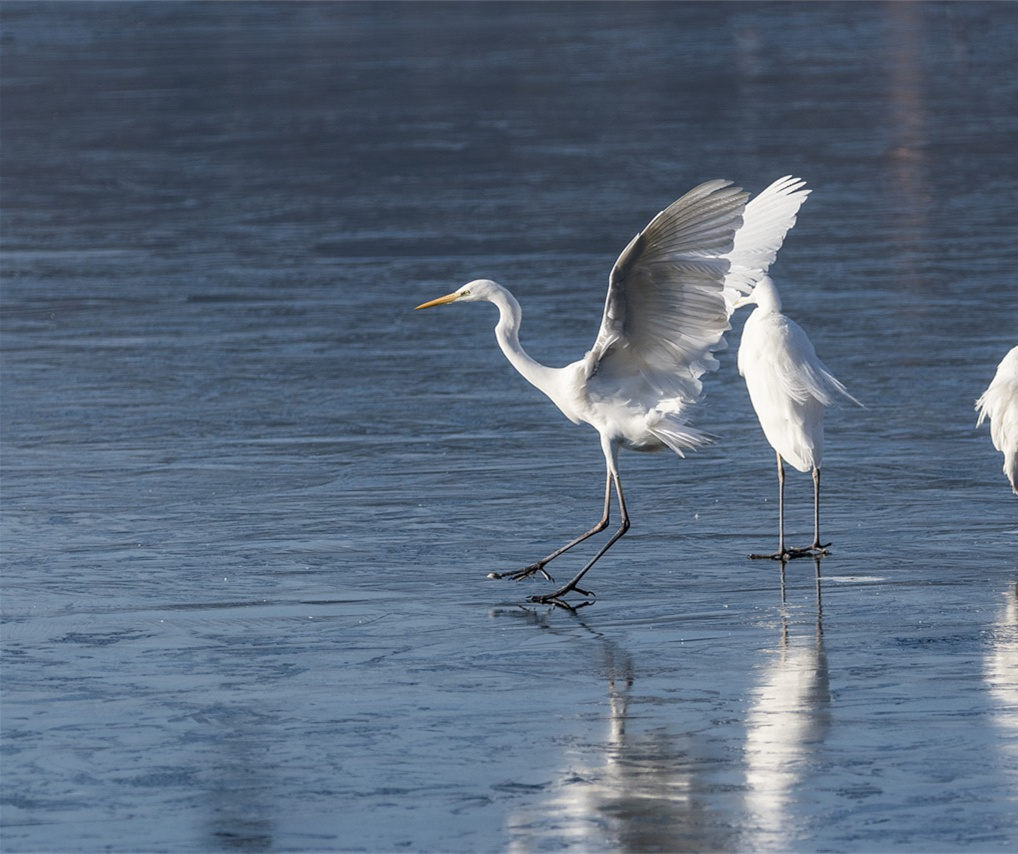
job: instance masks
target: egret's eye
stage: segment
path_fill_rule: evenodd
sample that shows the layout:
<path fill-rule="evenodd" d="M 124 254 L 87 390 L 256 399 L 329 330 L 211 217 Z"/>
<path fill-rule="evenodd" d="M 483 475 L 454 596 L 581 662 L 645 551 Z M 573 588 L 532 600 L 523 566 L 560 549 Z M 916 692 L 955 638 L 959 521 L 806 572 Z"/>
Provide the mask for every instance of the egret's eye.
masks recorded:
<path fill-rule="evenodd" d="M 459 296 L 461 297 L 465 297 L 470 295 L 470 290 L 468 289 L 463 289 L 462 291 L 461 289 Z"/>

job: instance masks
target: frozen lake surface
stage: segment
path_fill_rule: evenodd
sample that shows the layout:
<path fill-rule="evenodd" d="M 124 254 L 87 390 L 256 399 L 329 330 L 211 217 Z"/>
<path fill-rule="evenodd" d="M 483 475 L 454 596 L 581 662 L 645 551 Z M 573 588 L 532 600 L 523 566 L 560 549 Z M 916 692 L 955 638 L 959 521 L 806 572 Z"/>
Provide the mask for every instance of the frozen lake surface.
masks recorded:
<path fill-rule="evenodd" d="M 1018 4 L 72 4 L 2 3 L 2 848 L 6 852 L 402 851 L 1016 851 L 1018 836 L 1018 507 L 972 405 L 1018 337 L 1015 202 L 1018 197 Z M 773 270 L 788 312 L 808 330 L 824 361 L 866 406 L 828 413 L 824 522 L 832 555 L 780 565 L 745 558 L 776 543 L 774 463 L 735 367 L 740 316 L 696 422 L 719 440 L 690 457 L 624 455 L 621 461 L 634 527 L 587 577 L 598 601 L 576 612 L 525 603 L 548 582 L 491 582 L 486 573 L 525 565 L 589 526 L 599 516 L 604 468 L 595 433 L 569 423 L 506 364 L 493 339 L 490 306 L 413 313 L 412 307 L 481 275 L 509 285 L 524 305 L 523 345 L 550 365 L 577 359 L 594 340 L 610 265 L 632 235 L 659 210 L 702 180 L 728 177 L 755 193 L 785 173 L 805 177 L 813 191 Z M 811 480 L 793 472 L 788 485 L 790 540 L 811 537 Z M 580 549 L 551 568 L 566 579 L 591 551 Z"/>

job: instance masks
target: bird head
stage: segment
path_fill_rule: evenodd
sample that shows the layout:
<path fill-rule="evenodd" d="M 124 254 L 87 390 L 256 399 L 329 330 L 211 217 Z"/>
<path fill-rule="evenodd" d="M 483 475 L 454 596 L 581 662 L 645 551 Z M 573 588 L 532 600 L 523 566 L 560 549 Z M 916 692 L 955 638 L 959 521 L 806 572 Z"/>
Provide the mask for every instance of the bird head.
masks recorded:
<path fill-rule="evenodd" d="M 732 305 L 732 312 L 755 302 L 752 298 L 752 294 L 744 295 L 737 299 Z"/>
<path fill-rule="evenodd" d="M 763 276 L 751 292 L 735 301 L 732 307 L 733 311 L 750 304 L 754 304 L 765 310 L 776 311 L 781 311 L 781 301 L 772 279 L 768 276 Z"/>
<path fill-rule="evenodd" d="M 490 280 L 480 279 L 470 282 L 450 294 L 429 301 L 417 306 L 416 310 L 457 302 L 484 301 L 490 301 L 492 296 L 499 291 L 503 290 L 498 284 Z"/>

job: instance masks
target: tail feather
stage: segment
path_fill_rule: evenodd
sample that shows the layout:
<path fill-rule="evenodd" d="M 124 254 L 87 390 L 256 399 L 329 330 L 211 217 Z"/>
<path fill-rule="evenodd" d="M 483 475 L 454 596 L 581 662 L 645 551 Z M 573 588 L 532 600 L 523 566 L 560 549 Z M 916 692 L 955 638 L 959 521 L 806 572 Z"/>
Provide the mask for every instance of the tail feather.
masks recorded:
<path fill-rule="evenodd" d="M 650 428 L 650 432 L 672 450 L 681 457 L 685 457 L 685 451 L 694 450 L 712 443 L 712 437 L 688 425 L 664 417 L 659 423 Z"/>

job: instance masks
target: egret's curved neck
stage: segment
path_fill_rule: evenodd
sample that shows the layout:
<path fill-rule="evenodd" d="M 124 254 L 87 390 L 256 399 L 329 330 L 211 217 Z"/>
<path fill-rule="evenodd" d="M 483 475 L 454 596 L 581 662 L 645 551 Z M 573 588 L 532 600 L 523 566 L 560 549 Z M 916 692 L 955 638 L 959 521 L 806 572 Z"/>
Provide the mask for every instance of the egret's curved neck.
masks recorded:
<path fill-rule="evenodd" d="M 519 330 L 521 325 L 522 313 L 520 305 L 510 292 L 502 288 L 489 298 L 499 311 L 499 321 L 495 328 L 496 339 L 503 353 L 516 370 L 530 383 L 549 395 L 549 384 L 555 369 L 543 365 L 530 357 L 521 346 L 519 339 Z"/>

